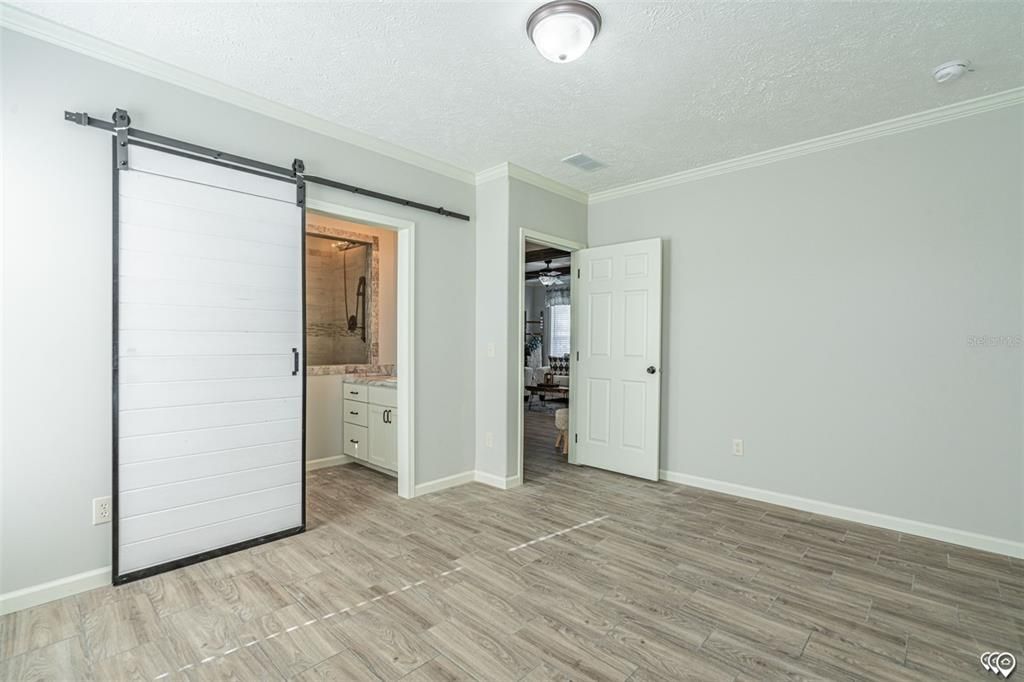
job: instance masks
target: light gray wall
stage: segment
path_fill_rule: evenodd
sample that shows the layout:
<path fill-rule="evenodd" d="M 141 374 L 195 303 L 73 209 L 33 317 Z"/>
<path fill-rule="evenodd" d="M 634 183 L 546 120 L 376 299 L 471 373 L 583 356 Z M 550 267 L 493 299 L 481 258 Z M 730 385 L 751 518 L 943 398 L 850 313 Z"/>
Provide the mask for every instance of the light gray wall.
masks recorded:
<path fill-rule="evenodd" d="M 1022 448 L 1022 347 L 1018 344 L 972 347 L 970 337 L 1022 335 L 1022 226 L 1024 222 L 1024 110 L 1017 106 L 781 162 L 591 205 L 589 228 L 590 246 L 659 236 L 666 240 L 663 352 L 662 468 L 1012 540 L 1024 540 L 1024 456 Z M 744 438 L 745 456 L 731 456 L 732 438 Z"/>
<path fill-rule="evenodd" d="M 477 378 L 476 408 L 477 470 L 501 479 L 517 475 L 519 440 L 517 390 L 521 370 L 518 347 L 522 342 L 522 324 L 519 309 L 519 250 L 520 228 L 527 228 L 585 244 L 587 224 L 587 205 L 513 178 L 501 176 L 477 186 L 476 301 L 477 350 L 476 356 Z M 493 434 L 493 445 L 487 446 L 487 433 Z M 493 357 L 488 351 L 493 344 Z"/>
<path fill-rule="evenodd" d="M 477 230 L 476 234 L 475 307 L 476 340 L 475 359 L 476 372 L 475 411 L 475 470 L 500 478 L 505 478 L 506 445 L 510 434 L 505 408 L 510 391 L 507 358 L 511 350 L 507 343 L 508 313 L 511 274 L 508 247 L 509 188 L 507 178 L 497 178 L 477 186 L 476 203 Z"/>
<path fill-rule="evenodd" d="M 511 388 L 507 395 L 518 396 L 516 389 L 520 377 L 523 373 L 516 344 L 522 344 L 522 329 L 518 287 L 523 285 L 518 279 L 520 257 L 520 229 L 524 228 L 586 245 L 588 212 L 587 205 L 512 177 L 509 182 L 509 210 L 508 255 L 510 272 L 515 273 L 516 288 L 509 290 L 509 299 L 506 304 L 509 337 L 508 342 L 508 381 Z M 518 411 L 522 403 L 521 399 L 507 401 L 506 408 L 510 436 L 507 443 L 506 460 L 506 476 L 518 475 L 518 449 L 523 436 L 518 427 Z"/>
<path fill-rule="evenodd" d="M 110 564 L 110 526 L 91 526 L 91 499 L 111 493 L 111 151 L 109 135 L 63 122 L 64 109 L 84 111 L 105 119 L 117 105 L 129 110 L 137 127 L 288 166 L 294 157 L 304 158 L 308 171 L 471 214 L 476 196 L 472 186 L 6 30 L 2 34 L 3 158 L 3 389 L 0 594 Z M 474 224 L 466 223 L 311 185 L 310 196 L 416 221 L 416 480 L 422 483 L 473 468 L 474 364 L 448 360 L 472 356 L 474 340 Z"/>
<path fill-rule="evenodd" d="M 525 228 L 580 243 L 586 243 L 588 211 L 586 204 L 562 196 L 515 178 L 510 179 L 510 210 L 511 239 L 518 250 L 519 228 Z M 518 265 L 518 252 L 513 255 Z"/>

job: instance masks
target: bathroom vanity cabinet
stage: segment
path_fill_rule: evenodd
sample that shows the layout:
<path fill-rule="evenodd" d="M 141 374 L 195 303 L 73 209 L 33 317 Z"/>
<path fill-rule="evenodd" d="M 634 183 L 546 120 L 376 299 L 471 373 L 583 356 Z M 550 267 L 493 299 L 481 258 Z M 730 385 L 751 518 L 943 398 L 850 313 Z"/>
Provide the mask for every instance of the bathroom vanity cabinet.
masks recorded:
<path fill-rule="evenodd" d="M 343 386 L 344 408 L 344 429 L 343 434 L 344 454 L 359 461 L 393 474 L 397 472 L 397 390 L 393 382 L 380 382 L 381 385 L 368 385 L 359 383 L 345 382 Z"/>

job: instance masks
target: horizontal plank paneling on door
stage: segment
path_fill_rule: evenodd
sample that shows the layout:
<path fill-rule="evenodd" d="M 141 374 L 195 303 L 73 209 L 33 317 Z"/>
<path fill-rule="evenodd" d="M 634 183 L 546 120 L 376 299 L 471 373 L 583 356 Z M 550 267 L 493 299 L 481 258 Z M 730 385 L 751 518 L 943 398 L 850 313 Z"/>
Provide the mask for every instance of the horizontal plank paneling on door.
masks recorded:
<path fill-rule="evenodd" d="M 141 384 L 123 384 L 119 390 L 120 410 L 143 409 L 184 405 L 196 405 L 301 396 L 301 386 L 291 377 L 278 378 Z"/>
<path fill-rule="evenodd" d="M 143 251 L 131 251 L 122 248 L 119 271 L 122 276 L 200 282 L 206 284 L 236 286 L 250 286 L 292 292 L 298 291 L 301 284 L 298 266 L 285 267 L 239 263 L 200 257 L 180 256 Z"/>
<path fill-rule="evenodd" d="M 119 279 L 119 299 L 122 304 L 139 303 L 150 303 L 156 305 L 172 305 L 198 307 L 252 309 L 300 312 L 299 298 L 294 290 L 283 291 L 253 286 L 213 284 L 171 279 L 155 279 L 147 277 L 126 277 L 122 275 Z"/>
<path fill-rule="evenodd" d="M 303 506 L 303 359 L 291 350 L 303 348 L 302 297 L 304 239 L 301 207 L 296 205 L 295 185 L 132 146 L 129 153 L 131 170 L 119 172 L 117 389 L 118 575 L 301 526 Z"/>
<path fill-rule="evenodd" d="M 296 440 L 231 450 L 184 456 L 119 466 L 119 484 L 124 491 L 177 482 L 297 461 L 301 458 L 301 442 Z"/>
<path fill-rule="evenodd" d="M 225 403 L 142 409 L 122 412 L 119 419 L 119 430 L 121 437 L 127 437 L 242 424 L 291 418 L 301 413 L 301 397 L 275 398 Z"/>
<path fill-rule="evenodd" d="M 129 224 L 122 221 L 120 244 L 122 248 L 133 251 L 148 251 L 177 256 L 201 257 L 232 262 L 283 267 L 292 267 L 299 258 L 297 248 L 233 238 L 208 235 Z"/>
<path fill-rule="evenodd" d="M 253 514 L 295 505 L 296 493 L 301 494 L 298 483 L 260 491 L 177 508 L 162 513 L 141 515 L 123 519 L 119 531 L 119 539 L 125 545 L 152 539 L 164 535 L 170 535 L 236 519 Z"/>
<path fill-rule="evenodd" d="M 210 185 L 219 200 L 224 203 L 223 195 L 256 195 L 281 202 L 295 204 L 296 190 L 294 181 L 270 178 L 212 164 L 201 162 L 132 144 L 128 150 L 130 166 L 136 173 L 131 174 L 133 178 L 156 174 L 161 179 L 181 179 L 192 185 L 199 183 L 198 188 L 190 190 L 189 197 L 204 189 L 201 185 Z"/>
<path fill-rule="evenodd" d="M 121 520 L 133 516 L 163 511 L 183 506 L 285 485 L 302 481 L 301 461 L 241 471 L 121 492 L 119 502 Z"/>
<path fill-rule="evenodd" d="M 225 214 L 221 211 L 212 211 L 170 204 L 163 201 L 121 195 L 120 213 L 123 223 L 194 235 L 208 235 L 248 241 L 263 244 L 276 244 L 286 247 L 296 247 L 294 236 L 281 229 L 280 223 L 275 220 L 264 220 L 262 216 Z"/>
<path fill-rule="evenodd" d="M 249 516 L 193 530 L 128 545 L 123 545 L 120 549 L 119 561 L 121 572 L 125 573 L 169 562 L 205 551 L 216 549 L 245 540 L 258 538 L 274 532 L 298 527 L 301 523 L 301 507 L 297 504 L 290 507 L 262 512 Z"/>
<path fill-rule="evenodd" d="M 281 353 L 289 354 L 292 347 L 301 348 L 302 333 L 270 332 L 255 333 L 239 332 L 175 332 L 133 330 L 121 332 L 120 357 L 142 356 L 221 355 L 265 355 Z"/>
<path fill-rule="evenodd" d="M 232 356 L 132 357 L 123 357 L 120 361 L 119 383 L 123 384 L 165 381 L 188 381 L 245 378 L 264 378 L 276 376 L 291 376 L 295 360 L 290 352 L 268 355 Z"/>
<path fill-rule="evenodd" d="M 301 323 L 301 313 L 244 309 L 164 306 L 158 306 L 146 303 L 122 303 L 119 307 L 121 329 L 125 331 L 146 330 L 193 331 L 293 332 Z"/>
<path fill-rule="evenodd" d="M 301 439 L 301 425 L 299 419 L 287 419 L 282 421 L 264 422 L 209 429 L 193 430 L 162 434 L 119 438 L 119 453 L 120 463 L 125 464 L 206 452 L 212 452 Z"/>

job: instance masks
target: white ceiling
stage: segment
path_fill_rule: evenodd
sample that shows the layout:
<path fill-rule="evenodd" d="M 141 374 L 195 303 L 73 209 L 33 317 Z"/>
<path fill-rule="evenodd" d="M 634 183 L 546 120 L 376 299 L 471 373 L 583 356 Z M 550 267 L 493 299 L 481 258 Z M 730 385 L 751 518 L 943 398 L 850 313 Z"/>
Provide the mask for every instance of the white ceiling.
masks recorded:
<path fill-rule="evenodd" d="M 756 2 L 720 1 L 633 3 L 594 0 L 605 20 L 601 33 L 586 56 L 570 65 L 551 64 L 538 54 L 525 35 L 525 21 L 538 2 L 134 3 L 13 3 L 38 15 L 299 110 L 475 172 L 509 161 L 584 191 L 597 191 L 701 166 L 1024 85 L 1024 3 L 960 0 L 953 2 Z M 930 77 L 931 68 L 954 57 L 972 59 L 977 72 L 940 87 Z M 581 151 L 610 166 L 591 175 L 559 163 L 562 157 Z"/>

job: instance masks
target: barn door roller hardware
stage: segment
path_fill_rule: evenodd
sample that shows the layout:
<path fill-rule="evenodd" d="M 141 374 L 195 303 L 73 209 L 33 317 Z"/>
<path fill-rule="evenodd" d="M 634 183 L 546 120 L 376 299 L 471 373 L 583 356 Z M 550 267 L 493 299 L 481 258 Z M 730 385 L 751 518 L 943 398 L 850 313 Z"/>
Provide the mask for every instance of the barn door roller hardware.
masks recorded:
<path fill-rule="evenodd" d="M 305 167 L 301 160 L 296 159 L 291 168 L 275 165 L 145 131 L 131 127 L 131 118 L 126 110 L 116 109 L 113 116 L 113 123 L 94 118 L 83 112 L 64 111 L 64 120 L 82 125 L 112 132 L 117 138 L 117 163 L 119 168 L 128 168 L 127 150 L 129 143 L 176 154 L 277 179 L 295 181 L 297 186 L 297 205 L 305 206 L 305 183 L 310 182 L 439 215 L 466 221 L 471 220 L 469 215 L 430 205 L 318 176 L 305 174 Z"/>

